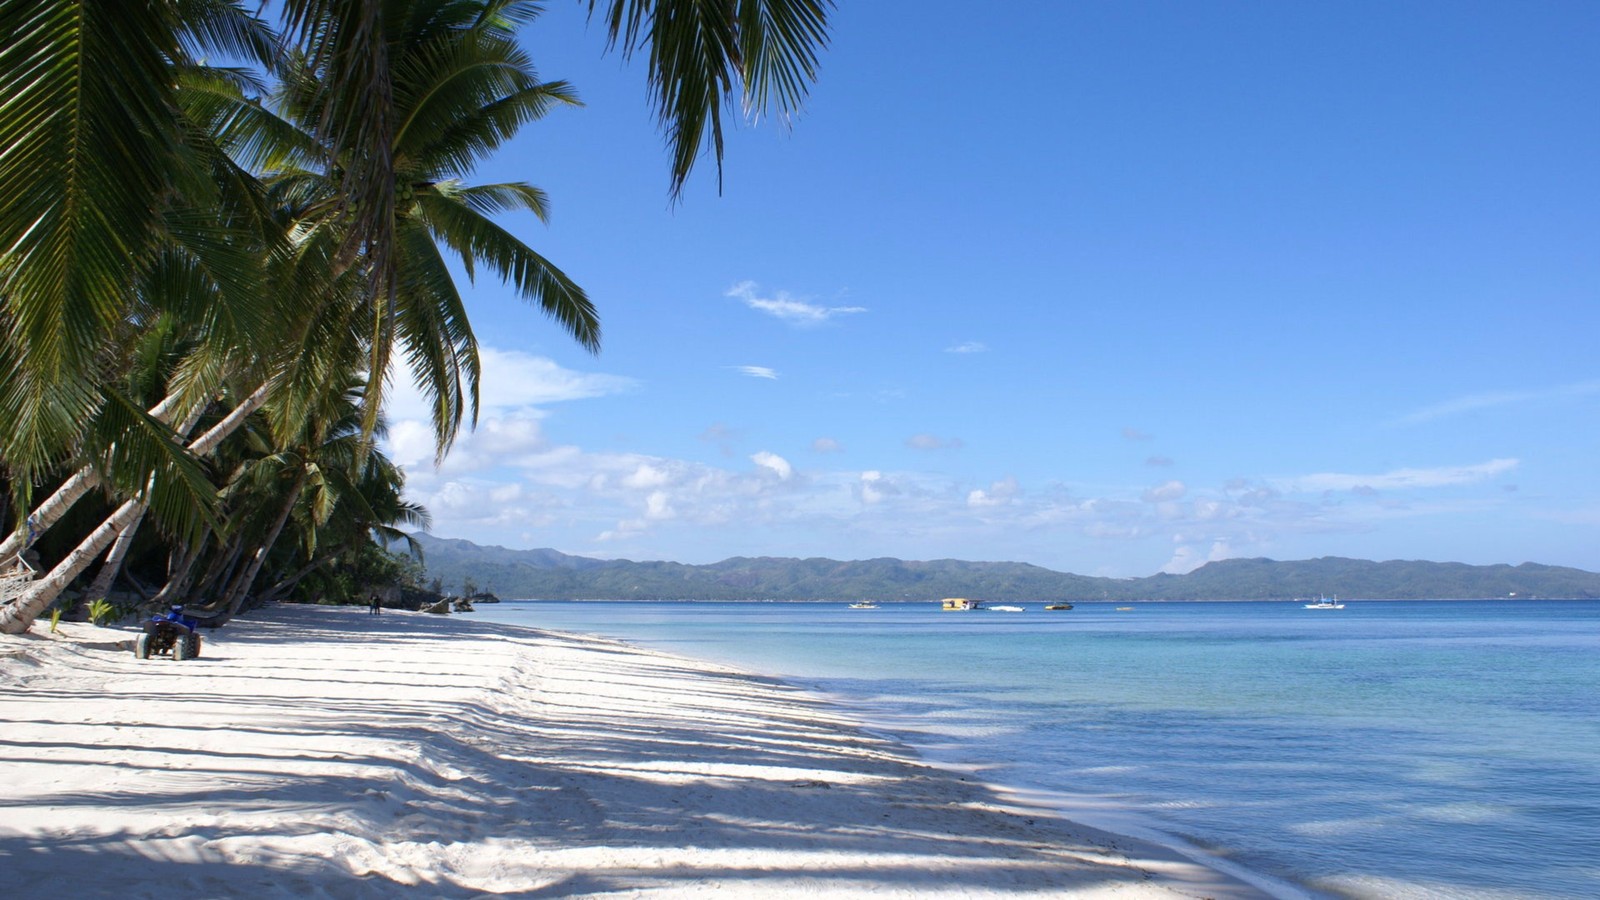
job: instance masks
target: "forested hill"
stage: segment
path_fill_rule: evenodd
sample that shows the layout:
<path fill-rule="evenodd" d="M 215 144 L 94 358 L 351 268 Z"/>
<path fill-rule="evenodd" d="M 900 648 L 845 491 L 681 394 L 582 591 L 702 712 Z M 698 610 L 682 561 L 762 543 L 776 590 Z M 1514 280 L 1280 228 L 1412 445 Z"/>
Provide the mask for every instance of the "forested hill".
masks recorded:
<path fill-rule="evenodd" d="M 1420 561 L 1370 561 L 1331 557 L 1297 561 L 1238 559 L 1210 563 L 1188 574 L 1115 579 L 1061 573 L 1028 564 L 950 560 L 910 561 L 888 558 L 856 561 L 780 558 L 734 558 L 710 565 L 589 559 L 547 550 L 513 550 L 418 534 L 429 578 L 438 578 L 447 592 L 459 592 L 466 580 L 504 598 L 677 600 L 934 600 L 950 596 L 969 596 L 989 601 L 1102 600 L 1259 600 L 1327 596 L 1355 599 L 1600 598 L 1600 573 L 1534 564 L 1481 566 Z"/>

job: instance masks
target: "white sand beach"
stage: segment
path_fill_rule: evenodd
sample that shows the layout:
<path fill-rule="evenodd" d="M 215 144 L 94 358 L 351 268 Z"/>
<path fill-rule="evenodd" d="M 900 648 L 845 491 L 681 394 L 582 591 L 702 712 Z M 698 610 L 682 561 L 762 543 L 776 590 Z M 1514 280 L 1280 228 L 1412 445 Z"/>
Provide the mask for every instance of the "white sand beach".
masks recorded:
<path fill-rule="evenodd" d="M 65 623 L 61 633 L 0 638 L 0 865 L 6 897 L 674 897 L 1260 897 L 1262 893 L 1163 848 L 1078 825 L 1014 801 L 988 785 L 920 762 L 907 748 L 871 735 L 826 702 L 774 679 L 594 638 L 476 623 L 467 617 L 279 606 L 207 633 L 199 661 L 138 660 L 122 646 L 134 633 Z"/>

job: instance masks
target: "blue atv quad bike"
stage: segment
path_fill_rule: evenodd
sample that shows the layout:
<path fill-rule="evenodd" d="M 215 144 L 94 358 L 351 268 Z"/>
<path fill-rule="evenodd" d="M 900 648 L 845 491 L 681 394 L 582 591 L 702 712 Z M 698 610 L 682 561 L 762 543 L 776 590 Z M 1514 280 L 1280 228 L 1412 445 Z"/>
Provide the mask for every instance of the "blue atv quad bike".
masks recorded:
<path fill-rule="evenodd" d="M 143 623 L 144 633 L 137 638 L 133 651 L 137 658 L 147 659 L 154 655 L 170 653 L 172 660 L 183 660 L 197 658 L 201 650 L 201 639 L 196 629 L 199 623 L 196 619 L 183 614 L 183 606 L 173 606 L 169 613 L 153 616 Z"/>

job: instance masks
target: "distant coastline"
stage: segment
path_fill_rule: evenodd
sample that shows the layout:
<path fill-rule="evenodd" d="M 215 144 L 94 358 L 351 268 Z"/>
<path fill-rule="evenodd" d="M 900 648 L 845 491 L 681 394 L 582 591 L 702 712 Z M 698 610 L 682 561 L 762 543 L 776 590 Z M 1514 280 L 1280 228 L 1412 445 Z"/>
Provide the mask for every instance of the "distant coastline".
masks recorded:
<path fill-rule="evenodd" d="M 1515 600 L 1600 599 L 1600 572 L 1537 564 L 1472 566 L 1463 563 L 1395 560 L 1382 562 L 1333 557 L 1306 560 L 1236 559 L 1209 563 L 1187 574 L 1118 579 L 1058 572 L 1025 563 L 948 560 L 910 561 L 890 558 L 850 561 L 815 558 L 733 558 L 705 566 L 663 561 L 596 560 L 547 549 L 515 550 L 419 533 L 414 536 L 423 550 L 427 575 L 451 589 L 467 580 L 504 598 L 743 601 L 931 601 L 950 596 L 972 596 L 995 602 L 1052 601 L 1264 601 L 1335 596 L 1348 600 L 1510 599 Z"/>

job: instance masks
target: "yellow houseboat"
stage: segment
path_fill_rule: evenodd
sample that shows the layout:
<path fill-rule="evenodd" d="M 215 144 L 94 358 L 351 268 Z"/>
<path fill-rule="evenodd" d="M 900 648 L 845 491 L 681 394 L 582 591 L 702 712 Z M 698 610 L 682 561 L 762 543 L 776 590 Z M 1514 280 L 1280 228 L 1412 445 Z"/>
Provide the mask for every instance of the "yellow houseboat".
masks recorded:
<path fill-rule="evenodd" d="M 963 598 L 947 598 L 942 601 L 942 611 L 951 611 L 976 610 L 982 608 L 982 601 Z"/>

